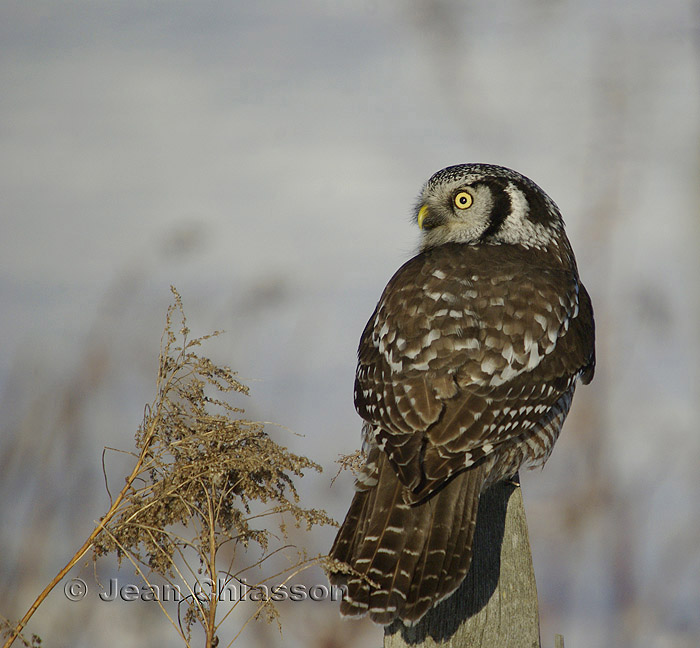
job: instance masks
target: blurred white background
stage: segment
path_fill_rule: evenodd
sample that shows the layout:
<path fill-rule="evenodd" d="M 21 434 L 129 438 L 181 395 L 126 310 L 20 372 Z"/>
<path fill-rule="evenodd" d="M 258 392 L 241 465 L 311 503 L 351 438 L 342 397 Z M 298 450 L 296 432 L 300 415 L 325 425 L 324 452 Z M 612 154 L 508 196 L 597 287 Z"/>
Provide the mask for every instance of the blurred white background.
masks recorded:
<path fill-rule="evenodd" d="M 279 442 L 324 464 L 325 474 L 304 481 L 305 501 L 342 519 L 352 496 L 348 475 L 330 486 L 336 456 L 357 448 L 361 426 L 351 404 L 356 344 L 384 284 L 418 243 L 410 212 L 423 182 L 443 165 L 486 161 L 515 168 L 539 183 L 561 207 L 596 312 L 599 365 L 595 382 L 579 391 L 558 446 L 543 473 L 522 476 L 541 605 L 543 646 L 551 646 L 554 632 L 565 634 L 567 648 L 700 646 L 700 379 L 700 254 L 700 5 L 690 0 L 506 0 L 489 3 L 451 0 L 301 0 L 297 2 L 3 1 L 0 5 L 0 427 L 0 613 L 15 619 L 82 542 L 108 504 L 99 463 L 103 445 L 129 449 L 145 403 L 152 400 L 160 335 L 172 283 L 180 290 L 194 335 L 225 329 L 203 352 L 235 369 L 253 393 L 245 404 L 249 417 L 277 422 L 304 437 L 271 428 Z M 49 645 L 177 644 L 177 637 L 158 611 L 139 604 L 68 603 L 59 587 L 29 626 Z M 276 631 L 254 627 L 241 637 L 247 646 L 379 646 L 382 632 L 366 622 L 340 622 L 335 606 L 309 603 L 288 612 L 282 639 Z M 329 527 L 306 539 L 311 552 L 326 551 L 335 535 Z"/>

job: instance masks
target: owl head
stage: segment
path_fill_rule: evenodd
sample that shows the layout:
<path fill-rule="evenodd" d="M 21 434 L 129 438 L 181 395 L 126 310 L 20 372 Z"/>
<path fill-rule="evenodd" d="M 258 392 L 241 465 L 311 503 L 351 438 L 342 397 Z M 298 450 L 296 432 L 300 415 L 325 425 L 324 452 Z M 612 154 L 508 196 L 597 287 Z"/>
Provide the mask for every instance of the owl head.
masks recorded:
<path fill-rule="evenodd" d="M 516 171 L 500 166 L 485 164 L 463 164 L 445 168 L 434 174 L 423 187 L 415 212 L 415 217 L 422 234 L 422 250 L 448 243 L 463 243 L 473 245 L 514 245 L 545 250 L 565 238 L 563 221 L 557 206 L 538 185 Z"/>

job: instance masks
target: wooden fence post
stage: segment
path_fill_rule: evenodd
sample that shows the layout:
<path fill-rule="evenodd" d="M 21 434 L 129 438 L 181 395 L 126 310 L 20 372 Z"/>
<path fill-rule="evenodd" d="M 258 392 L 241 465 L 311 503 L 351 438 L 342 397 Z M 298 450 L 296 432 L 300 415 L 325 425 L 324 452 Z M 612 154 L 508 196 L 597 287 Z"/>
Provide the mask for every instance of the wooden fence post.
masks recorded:
<path fill-rule="evenodd" d="M 479 506 L 471 567 L 460 588 L 430 611 L 414 626 L 408 627 L 397 621 L 385 627 L 384 648 L 540 648 L 538 602 L 526 521 L 520 487 L 512 482 L 500 482 L 482 494 Z"/>

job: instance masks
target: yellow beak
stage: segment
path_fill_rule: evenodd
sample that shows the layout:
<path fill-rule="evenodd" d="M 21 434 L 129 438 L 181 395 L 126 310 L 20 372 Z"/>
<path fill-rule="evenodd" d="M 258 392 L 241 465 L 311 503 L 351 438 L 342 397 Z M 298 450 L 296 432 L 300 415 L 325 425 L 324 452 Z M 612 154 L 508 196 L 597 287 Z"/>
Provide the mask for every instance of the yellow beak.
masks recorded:
<path fill-rule="evenodd" d="M 418 213 L 418 215 L 417 222 L 420 229 L 424 228 L 423 227 L 423 223 L 428 211 L 428 207 L 424 204 L 420 209 Z"/>

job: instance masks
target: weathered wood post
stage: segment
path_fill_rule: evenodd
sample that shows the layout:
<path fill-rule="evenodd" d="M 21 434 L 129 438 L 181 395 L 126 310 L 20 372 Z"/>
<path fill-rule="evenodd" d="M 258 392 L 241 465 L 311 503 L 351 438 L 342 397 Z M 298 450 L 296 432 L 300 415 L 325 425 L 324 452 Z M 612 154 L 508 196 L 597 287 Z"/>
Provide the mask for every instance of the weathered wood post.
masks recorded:
<path fill-rule="evenodd" d="M 455 593 L 432 609 L 415 626 L 406 627 L 399 620 L 385 628 L 384 648 L 540 648 L 538 605 L 536 587 L 526 521 L 520 486 L 512 482 L 503 482 L 494 486 L 483 494 L 480 501 L 474 540 L 472 563 L 466 579 Z"/>

